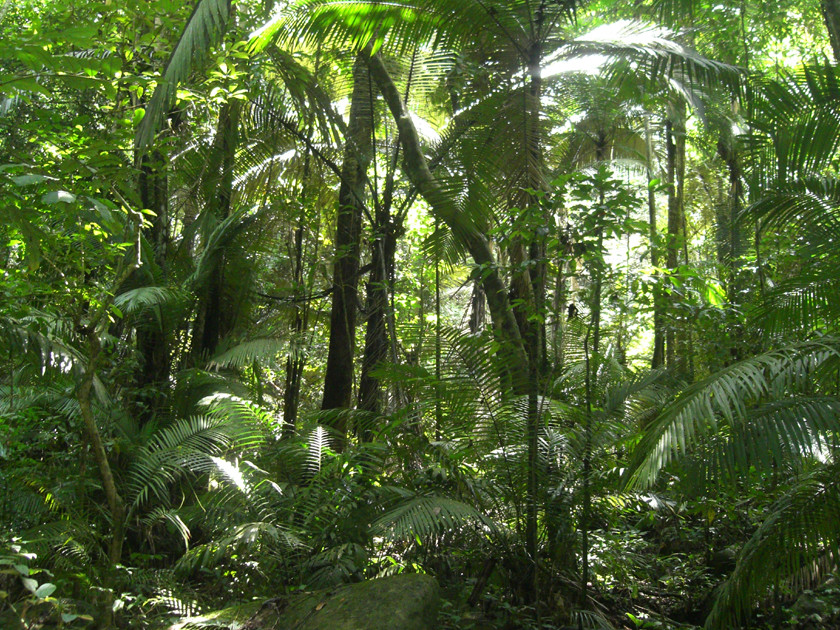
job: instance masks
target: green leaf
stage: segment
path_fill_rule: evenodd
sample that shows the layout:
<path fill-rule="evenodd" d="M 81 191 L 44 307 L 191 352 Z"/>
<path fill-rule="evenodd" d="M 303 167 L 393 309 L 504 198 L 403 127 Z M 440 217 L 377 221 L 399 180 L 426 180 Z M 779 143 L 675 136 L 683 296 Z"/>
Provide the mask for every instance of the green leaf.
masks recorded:
<path fill-rule="evenodd" d="M 38 582 L 34 579 L 25 577 L 21 577 L 22 582 L 25 588 L 34 594 L 38 588 Z"/>
<path fill-rule="evenodd" d="M 23 187 L 43 182 L 49 178 L 46 176 L 34 173 L 23 174 L 12 178 L 12 181 L 16 186 Z"/>
<path fill-rule="evenodd" d="M 708 303 L 717 308 L 722 308 L 725 303 L 726 296 L 720 284 L 711 280 L 706 282 L 705 287 L 705 298 Z"/>
<path fill-rule="evenodd" d="M 39 586 L 34 592 L 35 596 L 41 599 L 45 599 L 53 594 L 57 588 L 56 584 L 50 583 L 44 583 Z"/>
<path fill-rule="evenodd" d="M 24 576 L 28 576 L 30 574 L 30 570 L 28 566 L 27 565 L 19 564 L 14 564 L 14 567 L 18 572 L 19 573 Z"/>
<path fill-rule="evenodd" d="M 53 191 L 42 196 L 41 201 L 46 204 L 52 205 L 59 202 L 66 203 L 72 203 L 76 201 L 76 196 L 69 192 L 61 190 L 57 191 Z"/>
<path fill-rule="evenodd" d="M 35 78 L 29 77 L 23 77 L 11 80 L 2 87 L 5 92 L 10 87 L 20 91 L 36 92 L 48 96 L 52 95 L 51 91 L 39 83 Z"/>

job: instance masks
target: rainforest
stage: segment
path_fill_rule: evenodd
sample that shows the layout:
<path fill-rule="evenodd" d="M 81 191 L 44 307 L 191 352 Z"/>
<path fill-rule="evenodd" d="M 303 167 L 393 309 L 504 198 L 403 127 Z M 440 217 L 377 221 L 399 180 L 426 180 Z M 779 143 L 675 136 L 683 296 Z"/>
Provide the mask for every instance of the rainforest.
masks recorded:
<path fill-rule="evenodd" d="M 12 629 L 444 630 L 831 629 L 840 621 L 840 0 L 0 0 L 0 627 Z"/>

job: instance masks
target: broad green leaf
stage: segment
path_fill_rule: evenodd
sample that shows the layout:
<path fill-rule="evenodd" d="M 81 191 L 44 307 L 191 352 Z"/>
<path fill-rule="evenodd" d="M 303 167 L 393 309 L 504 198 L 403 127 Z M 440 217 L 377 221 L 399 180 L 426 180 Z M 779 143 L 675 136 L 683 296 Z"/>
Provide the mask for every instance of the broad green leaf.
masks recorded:
<path fill-rule="evenodd" d="M 35 78 L 29 77 L 23 77 L 3 83 L 3 91 L 8 91 L 9 87 L 21 91 L 36 92 L 48 96 L 52 95 L 51 91 L 39 83 Z"/>
<path fill-rule="evenodd" d="M 12 182 L 17 186 L 23 187 L 39 183 L 44 181 L 49 178 L 41 174 L 31 173 L 18 176 L 12 178 Z"/>
<path fill-rule="evenodd" d="M 22 582 L 25 588 L 34 594 L 38 588 L 38 582 L 34 579 L 25 577 L 21 577 Z"/>
<path fill-rule="evenodd" d="M 705 298 L 711 305 L 717 308 L 723 307 L 726 297 L 722 287 L 715 281 L 711 280 L 706 282 L 705 289 Z"/>
<path fill-rule="evenodd" d="M 69 192 L 60 190 L 58 191 L 53 191 L 42 196 L 41 201 L 44 203 L 51 205 L 59 202 L 66 203 L 72 203 L 76 201 L 76 196 Z"/>
<path fill-rule="evenodd" d="M 53 594 L 57 588 L 55 584 L 51 583 L 44 583 L 39 586 L 34 592 L 35 596 L 41 599 L 45 599 Z"/>

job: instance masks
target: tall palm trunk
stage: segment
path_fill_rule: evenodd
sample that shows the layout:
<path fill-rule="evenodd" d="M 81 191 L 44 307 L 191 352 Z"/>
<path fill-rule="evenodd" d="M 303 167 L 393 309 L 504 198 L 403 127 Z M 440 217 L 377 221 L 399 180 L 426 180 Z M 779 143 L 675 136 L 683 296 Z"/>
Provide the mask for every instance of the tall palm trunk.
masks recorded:
<path fill-rule="evenodd" d="M 529 245 L 529 260 L 531 299 L 525 302 L 525 309 L 530 311 L 522 329 L 522 337 L 525 342 L 528 359 L 528 401 L 527 434 L 528 463 L 527 472 L 525 540 L 526 550 L 532 563 L 529 582 L 531 599 L 537 605 L 539 601 L 538 560 L 538 507 L 540 503 L 538 482 L 539 450 L 539 435 L 541 424 L 541 417 L 539 405 L 540 383 L 540 370 L 544 366 L 546 355 L 545 332 L 545 300 L 547 279 L 546 234 L 537 228 Z M 526 133 L 529 187 L 534 191 L 545 190 L 542 137 L 540 124 L 542 83 L 541 69 L 543 52 L 541 42 L 546 2 L 541 0 L 535 15 L 534 28 L 537 35 L 530 49 L 527 68 L 530 80 L 526 103 L 528 107 Z M 539 208 L 539 200 L 532 191 L 527 201 L 526 210 L 541 213 L 541 226 L 548 226 L 549 218 L 546 211 Z"/>
<path fill-rule="evenodd" d="M 687 258 L 687 247 L 685 230 L 684 197 L 685 153 L 686 148 L 685 125 L 685 106 L 684 101 L 671 105 L 666 130 L 668 209 L 668 234 L 666 243 L 667 267 L 672 275 L 676 275 L 679 265 L 679 256 L 681 249 Z M 689 346 L 688 337 L 690 333 L 687 322 L 671 320 L 675 322 L 668 327 L 666 335 L 666 365 L 680 374 L 686 375 L 689 361 Z M 676 310 L 676 295 L 672 302 L 672 316 Z"/>
<path fill-rule="evenodd" d="M 302 347 L 303 335 L 308 326 L 309 305 L 306 295 L 309 288 L 304 286 L 303 259 L 305 225 L 307 221 L 308 192 L 310 184 L 312 161 L 311 143 L 314 131 L 314 109 L 309 114 L 307 124 L 307 136 L 300 192 L 300 209 L 297 226 L 294 232 L 292 249 L 294 292 L 296 300 L 293 327 L 293 341 L 286 361 L 283 406 L 283 435 L 289 437 L 296 431 L 302 376 L 306 361 L 306 356 Z M 317 78 L 319 72 L 321 50 L 319 46 L 316 56 L 314 74 Z"/>
<path fill-rule="evenodd" d="M 353 67 L 354 82 L 340 184 L 336 225 L 334 275 L 330 324 L 330 337 L 322 405 L 322 409 L 350 408 L 352 399 L 360 241 L 367 168 L 372 156 L 372 115 L 369 71 L 365 58 L 368 53 L 362 52 L 357 57 Z M 343 420 L 338 420 L 337 433 L 346 435 L 346 426 Z"/>
<path fill-rule="evenodd" d="M 393 283 L 397 238 L 403 231 L 403 215 L 393 216 L 392 211 L 397 168 L 400 151 L 399 136 L 389 159 L 381 201 L 377 196 L 373 229 L 373 242 L 371 248 L 371 270 L 366 289 L 366 311 L 367 319 L 365 343 L 359 387 L 359 409 L 377 414 L 381 411 L 383 394 L 380 381 L 373 373 L 376 367 L 388 359 L 388 350 L 391 349 L 391 363 L 396 364 L 398 359 L 396 349 L 396 336 L 393 303 L 388 300 L 393 298 Z M 417 57 L 416 49 L 410 65 L 404 100 L 408 100 Z M 370 427 L 362 432 L 362 439 L 370 439 Z"/>
<path fill-rule="evenodd" d="M 649 243 L 651 266 L 655 269 L 659 267 L 659 235 L 657 225 L 657 214 L 655 194 L 653 183 L 654 179 L 653 158 L 653 140 L 650 125 L 649 116 L 646 112 L 645 121 L 646 164 L 648 197 L 647 196 L 649 229 Z M 653 289 L 653 309 L 654 341 L 653 354 L 651 360 L 651 368 L 656 369 L 665 365 L 665 304 L 663 297 L 660 274 L 656 271 Z"/>
<path fill-rule="evenodd" d="M 742 253 L 742 237 L 740 229 L 740 216 L 743 194 L 742 177 L 734 138 L 730 131 L 722 135 L 718 143 L 718 153 L 727 166 L 729 189 L 719 210 L 717 229 L 721 232 L 718 237 L 718 262 L 725 271 L 725 289 L 728 300 L 737 309 L 741 302 L 742 285 L 739 272 Z M 731 318 L 728 326 L 730 333 L 729 363 L 742 359 L 744 330 L 735 313 L 730 310 Z"/>
<path fill-rule="evenodd" d="M 596 250 L 592 272 L 593 278 L 593 285 L 591 311 L 592 341 L 592 350 L 597 364 L 600 351 L 602 308 L 602 299 L 605 264 L 603 257 L 604 227 L 605 218 L 603 209 L 605 205 L 606 198 L 604 188 L 599 184 L 598 189 L 598 204 L 600 217 L 597 223 Z M 607 157 L 607 141 L 606 132 L 602 129 L 598 134 L 595 149 L 596 161 L 601 169 Z"/>
<path fill-rule="evenodd" d="M 239 136 L 239 124 L 241 112 L 241 101 L 232 100 L 225 103 L 220 109 L 215 138 L 208 167 L 209 175 L 205 189 L 205 197 L 210 205 L 212 215 L 216 222 L 222 222 L 230 216 L 233 194 L 233 176 Z M 227 333 L 230 320 L 229 314 L 221 307 L 225 289 L 225 279 L 224 275 L 225 259 L 222 254 L 212 269 L 200 298 L 197 316 L 193 332 L 193 356 L 198 359 L 212 355 L 215 351 L 221 338 Z"/>
<path fill-rule="evenodd" d="M 418 134 L 397 88 L 379 56 L 375 54 L 370 60 L 371 73 L 379 88 L 398 126 L 400 141 L 405 157 L 404 168 L 407 175 L 422 197 L 426 200 L 435 216 L 447 225 L 482 270 L 482 280 L 488 307 L 494 326 L 502 341 L 502 351 L 508 361 L 512 372 L 527 373 L 528 361 L 523 342 L 495 256 L 488 240 L 476 227 L 468 221 L 448 193 L 432 173 L 421 147 Z"/>
<path fill-rule="evenodd" d="M 485 304 L 486 306 L 484 291 L 482 284 L 477 279 L 473 283 L 472 293 L 470 299 L 470 304 L 469 329 L 471 334 L 479 334 L 484 329 L 485 323 Z"/>
<path fill-rule="evenodd" d="M 286 372 L 284 388 L 283 415 L 283 434 L 290 437 L 295 431 L 299 402 L 302 373 L 305 365 L 305 356 L 300 347 L 302 335 L 306 327 L 307 306 L 298 302 L 295 306 L 295 317 L 292 328 L 293 332 L 293 344 L 286 361 Z M 305 208 L 302 208 L 298 224 L 294 233 L 294 246 L 293 272 L 295 295 L 299 299 L 303 297 L 303 240 L 305 213 Z"/>
<path fill-rule="evenodd" d="M 171 365 L 169 344 L 166 333 L 166 318 L 162 312 L 155 320 L 137 328 L 137 344 L 141 357 L 141 367 L 137 375 L 137 388 L 146 389 L 154 397 L 145 399 L 143 407 L 139 411 L 139 421 L 144 424 L 153 418 L 157 409 L 165 402 L 165 394 L 168 387 Z M 142 207 L 153 212 L 146 235 L 153 248 L 155 265 L 165 279 L 166 273 L 166 252 L 168 241 L 169 197 L 167 160 L 163 151 L 158 149 L 151 154 L 142 156 L 138 185 Z"/>
<path fill-rule="evenodd" d="M 372 247 L 372 266 L 366 289 L 366 306 L 367 320 L 365 344 L 359 387 L 358 406 L 362 410 L 377 413 L 381 411 L 382 393 L 379 381 L 373 374 L 373 370 L 380 364 L 387 360 L 389 347 L 386 317 L 389 301 L 388 281 L 386 248 L 392 248 L 387 242 L 389 238 L 387 232 L 377 234 Z M 370 438 L 369 431 L 363 431 L 362 438 L 366 440 Z M 378 228 L 388 230 L 388 223 Z"/>

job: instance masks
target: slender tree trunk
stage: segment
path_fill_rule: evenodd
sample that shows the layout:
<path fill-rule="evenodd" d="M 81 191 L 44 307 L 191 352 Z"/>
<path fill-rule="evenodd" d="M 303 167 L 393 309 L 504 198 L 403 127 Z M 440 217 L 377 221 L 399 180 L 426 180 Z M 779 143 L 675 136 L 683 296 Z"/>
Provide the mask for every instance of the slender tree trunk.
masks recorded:
<path fill-rule="evenodd" d="M 287 357 L 283 407 L 283 435 L 289 437 L 295 433 L 298 412 L 302 373 L 305 365 L 305 356 L 301 348 L 302 338 L 306 325 L 305 313 L 307 306 L 301 303 L 295 303 L 295 317 L 292 328 L 293 332 L 292 347 Z M 294 264 L 293 272 L 296 297 L 302 298 L 304 294 L 303 287 L 303 240 L 305 213 L 305 207 L 302 207 L 298 224 L 294 234 Z"/>
<path fill-rule="evenodd" d="M 741 304 L 742 283 L 740 279 L 740 270 L 743 247 L 740 225 L 740 214 L 743 196 L 742 178 L 735 141 L 731 133 L 724 132 L 718 143 L 718 154 L 727 166 L 729 189 L 719 210 L 718 229 L 722 232 L 717 237 L 719 262 L 724 270 L 724 285 L 728 301 L 737 309 Z M 742 358 L 743 340 L 744 332 L 742 324 L 734 317 L 734 313 L 730 311 L 733 315 L 728 326 L 730 335 L 729 362 L 736 362 Z"/>
<path fill-rule="evenodd" d="M 689 246 L 687 223 L 687 217 L 685 209 L 685 181 L 686 159 L 686 108 L 685 103 L 681 101 L 677 107 L 677 114 L 675 118 L 675 143 L 677 151 L 676 171 L 677 183 L 676 187 L 678 218 L 681 233 L 679 240 L 682 246 L 683 258 L 683 263 L 688 266 L 690 262 L 688 246 Z M 692 335 L 693 329 L 692 322 L 687 318 L 683 318 L 676 330 L 677 358 L 676 367 L 679 373 L 690 381 L 693 379 L 693 348 Z"/>
<path fill-rule="evenodd" d="M 365 411 L 380 413 L 382 406 L 382 394 L 379 380 L 372 373 L 377 366 L 387 360 L 389 347 L 386 314 L 389 305 L 388 298 L 388 287 L 385 254 L 385 241 L 388 235 L 381 233 L 376 235 L 372 248 L 372 267 L 366 289 L 366 306 L 367 320 L 365 344 L 359 387 L 358 407 Z M 362 439 L 368 442 L 371 436 L 369 430 L 362 433 Z M 382 226 L 385 230 L 388 226 Z"/>
<path fill-rule="evenodd" d="M 681 103 L 670 106 L 669 118 L 666 124 L 667 176 L 668 198 L 668 234 L 666 242 L 667 267 L 672 275 L 676 275 L 679 265 L 679 255 L 681 250 L 686 251 L 685 234 L 684 230 L 685 224 L 683 197 L 684 188 L 683 184 L 685 165 L 685 103 Z M 685 336 L 688 332 L 684 322 L 674 320 L 673 315 L 677 309 L 672 308 L 672 323 L 668 328 L 666 334 L 666 365 L 680 373 L 685 373 L 687 364 L 687 345 Z M 672 305 L 676 305 L 677 296 L 672 299 Z"/>
<path fill-rule="evenodd" d="M 528 459 L 526 497 L 526 550 L 531 560 L 530 591 L 539 621 L 538 514 L 540 504 L 538 478 L 539 456 L 539 435 L 542 423 L 539 403 L 540 385 L 540 370 L 546 365 L 545 322 L 545 300 L 547 279 L 546 232 L 536 227 L 529 248 L 529 260 L 531 299 L 525 302 L 525 308 L 530 312 L 522 330 L 528 357 L 528 401 L 527 436 Z M 528 61 L 528 70 L 530 81 L 527 103 L 529 109 L 525 151 L 528 157 L 529 174 L 529 185 L 533 191 L 545 191 L 542 137 L 540 124 L 542 81 L 541 72 L 542 58 L 541 33 L 544 23 L 545 0 L 541 0 L 536 12 L 534 25 L 537 37 L 531 48 Z M 539 199 L 530 192 L 526 210 L 541 214 L 541 226 L 547 226 L 549 222 L 547 212 L 540 207 Z"/>
<path fill-rule="evenodd" d="M 603 249 L 603 230 L 600 228 L 597 237 L 596 246 L 599 253 L 593 264 L 593 289 L 591 309 L 592 327 L 592 351 L 596 364 L 599 364 L 601 329 L 602 296 L 603 284 L 603 278 L 605 270 L 604 260 L 600 257 Z"/>
<path fill-rule="evenodd" d="M 840 0 L 821 0 L 821 9 L 823 17 L 828 33 L 835 61 L 835 63 L 840 63 Z"/>
<path fill-rule="evenodd" d="M 231 100 L 221 106 L 208 169 L 208 176 L 205 187 L 205 198 L 210 206 L 211 213 L 217 223 L 225 220 L 230 216 L 233 192 L 233 180 L 241 107 L 240 100 Z M 199 299 L 198 312 L 193 328 L 193 344 L 192 353 L 195 360 L 209 357 L 215 352 L 221 338 L 227 333 L 231 315 L 225 312 L 222 305 L 225 288 L 224 268 L 225 260 L 222 253 L 211 271 Z"/>
<path fill-rule="evenodd" d="M 147 394 L 138 415 L 141 424 L 148 422 L 165 402 L 171 368 L 170 348 L 167 338 L 167 316 L 159 311 L 156 317 L 150 318 L 137 327 L 137 344 L 141 357 L 141 367 L 137 375 L 137 388 L 146 390 Z M 141 159 L 140 175 L 138 183 L 141 205 L 154 213 L 147 231 L 147 239 L 153 247 L 156 270 L 162 281 L 166 277 L 168 234 L 169 200 L 167 159 L 162 150 L 156 150 L 150 155 L 144 155 Z"/>
<path fill-rule="evenodd" d="M 307 221 L 308 193 L 310 182 L 312 160 L 311 143 L 314 131 L 314 111 L 311 111 L 307 123 L 307 137 L 300 193 L 300 209 L 297 226 L 293 238 L 293 270 L 294 292 L 296 298 L 292 344 L 286 361 L 283 409 L 283 437 L 291 437 L 296 431 L 302 376 L 306 361 L 303 345 L 303 336 L 308 324 L 309 303 L 304 299 L 310 288 L 310 284 L 304 285 L 303 260 L 303 249 L 305 226 Z M 320 67 L 320 58 L 321 50 L 319 45 L 316 56 L 314 73 L 317 77 Z"/>
<path fill-rule="evenodd" d="M 218 129 L 220 136 L 218 140 L 221 162 L 219 167 L 215 198 L 217 202 L 216 215 L 219 221 L 227 219 L 230 215 L 233 190 L 233 176 L 235 161 L 235 154 L 238 143 L 238 133 L 241 104 L 237 99 L 227 103 L 221 108 Z M 224 292 L 224 257 L 222 256 L 212 272 L 208 287 L 208 300 L 201 346 L 202 351 L 210 354 L 214 353 L 222 336 L 228 331 L 224 317 L 225 313 L 222 307 L 222 300 Z"/>
<path fill-rule="evenodd" d="M 598 194 L 598 201 L 600 217 L 597 228 L 596 255 L 592 269 L 593 279 L 593 291 L 591 309 L 592 341 L 592 350 L 597 364 L 599 362 L 601 330 L 602 297 L 605 266 L 603 256 L 604 224 L 606 218 L 602 212 L 605 205 L 605 191 L 599 185 Z M 606 159 L 607 153 L 607 145 L 606 134 L 601 130 L 596 145 L 596 159 L 601 169 Z"/>
<path fill-rule="evenodd" d="M 111 519 L 111 537 L 108 556 L 109 563 L 105 586 L 111 589 L 103 607 L 103 614 L 99 625 L 104 628 L 112 628 L 113 622 L 114 570 L 121 560 L 125 536 L 126 516 L 126 506 L 116 484 L 116 480 L 109 461 L 107 452 L 93 410 L 93 387 L 102 356 L 102 348 L 100 337 L 106 327 L 103 322 L 113 303 L 118 290 L 141 265 L 141 221 L 138 220 L 135 241 L 134 259 L 123 266 L 112 285 L 112 290 L 104 295 L 96 311 L 90 314 L 89 320 L 86 325 L 77 327 L 82 331 L 87 349 L 87 360 L 82 377 L 76 392 L 76 396 L 88 441 L 90 443 L 99 472 Z"/>
<path fill-rule="evenodd" d="M 470 333 L 474 335 L 482 332 L 485 324 L 485 309 L 486 303 L 483 286 L 477 279 L 473 284 L 473 288 L 470 300 L 470 308 L 469 327 Z"/>
<path fill-rule="evenodd" d="M 436 256 L 435 265 L 435 376 L 436 380 L 435 413 L 435 439 L 440 441 L 442 432 L 442 394 L 440 390 L 440 386 L 442 375 L 442 324 L 441 313 L 440 260 Z M 436 231 L 440 228 L 436 219 Z"/>
<path fill-rule="evenodd" d="M 369 70 L 366 62 L 367 52 L 358 55 L 354 64 L 354 83 L 341 176 L 336 227 L 334 273 L 329 346 L 322 404 L 322 409 L 347 408 L 351 407 L 353 384 L 360 242 L 367 169 L 372 156 L 372 117 Z M 346 435 L 346 426 L 342 419 L 335 428 L 340 435 Z"/>
<path fill-rule="evenodd" d="M 88 350 L 87 363 L 83 377 L 77 391 L 77 399 L 88 440 L 91 445 L 94 457 L 98 467 L 111 519 L 111 536 L 108 555 L 108 570 L 105 581 L 105 589 L 110 589 L 103 603 L 99 625 L 104 628 L 112 628 L 114 623 L 113 610 L 114 592 L 114 570 L 121 561 L 123 544 L 125 539 L 126 509 L 124 501 L 117 488 L 115 479 L 92 408 L 92 390 L 102 351 L 97 326 L 90 326 L 86 334 L 86 342 Z"/>
<path fill-rule="evenodd" d="M 400 147 L 399 136 L 387 165 L 386 179 L 381 201 L 377 199 L 373 229 L 373 242 L 371 248 L 371 269 L 369 281 L 366 288 L 366 308 L 367 320 L 365 344 L 359 387 L 359 409 L 375 413 L 381 412 L 383 394 L 379 379 L 372 374 L 375 368 L 386 361 L 390 348 L 392 365 L 398 362 L 396 343 L 396 325 L 394 320 L 393 283 L 397 237 L 402 234 L 402 218 L 392 216 L 393 197 Z M 408 100 L 417 54 L 415 49 L 410 68 L 404 100 Z M 369 428 L 362 432 L 362 440 L 368 440 L 371 436 Z M 400 399 L 398 387 L 393 396 Z"/>
<path fill-rule="evenodd" d="M 528 361 L 521 335 L 510 305 L 506 289 L 487 238 L 466 218 L 452 198 L 432 174 L 421 147 L 418 134 L 396 86 L 378 55 L 374 55 L 369 61 L 372 75 L 383 95 L 400 131 L 400 140 L 405 156 L 404 169 L 410 180 L 430 206 L 434 215 L 446 224 L 471 255 L 475 263 L 481 270 L 488 307 L 496 330 L 501 336 L 503 344 L 502 350 L 509 362 L 511 371 L 527 375 Z"/>
<path fill-rule="evenodd" d="M 651 266 L 655 269 L 659 267 L 659 235 L 657 225 L 657 214 L 655 194 L 653 183 L 654 178 L 652 136 L 650 128 L 649 116 L 646 112 L 645 119 L 645 127 L 648 197 L 649 243 Z M 653 291 L 654 348 L 650 368 L 655 369 L 662 367 L 665 362 L 665 309 L 660 274 L 655 271 Z"/>

